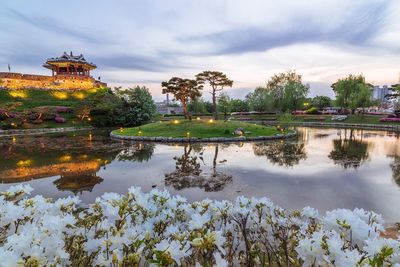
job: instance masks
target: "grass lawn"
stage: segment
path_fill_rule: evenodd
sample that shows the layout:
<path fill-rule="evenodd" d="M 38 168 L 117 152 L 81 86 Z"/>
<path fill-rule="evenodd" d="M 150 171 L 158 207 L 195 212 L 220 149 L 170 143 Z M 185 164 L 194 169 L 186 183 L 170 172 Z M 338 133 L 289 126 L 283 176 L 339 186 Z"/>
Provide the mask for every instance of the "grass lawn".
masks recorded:
<path fill-rule="evenodd" d="M 23 111 L 27 109 L 44 106 L 64 106 L 73 108 L 81 105 L 83 99 L 94 93 L 96 91 L 88 90 L 73 91 L 51 90 L 45 90 L 27 89 L 22 90 L 0 90 L 0 107 L 4 107 L 8 104 L 13 103 L 19 103 L 13 111 Z"/>
<path fill-rule="evenodd" d="M 139 127 L 129 128 L 117 130 L 113 132 L 114 134 L 132 136 L 161 137 L 172 137 L 177 138 L 192 137 L 201 138 L 224 137 L 233 137 L 234 130 L 238 128 L 243 128 L 246 133 L 244 136 L 248 137 L 267 136 L 283 133 L 274 127 L 270 127 L 249 123 L 234 121 L 228 121 L 218 120 L 220 121 L 198 120 L 189 121 L 183 120 L 175 120 L 167 122 L 159 122 L 147 124 Z"/>

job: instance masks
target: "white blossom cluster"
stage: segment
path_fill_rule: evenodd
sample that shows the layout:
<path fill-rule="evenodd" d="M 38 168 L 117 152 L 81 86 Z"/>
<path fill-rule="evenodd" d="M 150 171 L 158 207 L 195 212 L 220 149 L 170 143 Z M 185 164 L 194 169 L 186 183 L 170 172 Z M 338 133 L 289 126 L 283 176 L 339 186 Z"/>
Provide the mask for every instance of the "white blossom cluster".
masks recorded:
<path fill-rule="evenodd" d="M 131 187 L 127 194 L 106 193 L 87 207 L 81 207 L 79 197 L 71 197 L 60 199 L 54 202 L 41 196 L 24 197 L 32 191 L 31 186 L 13 186 L 0 195 L 0 266 L 7 266 L 400 266 L 400 240 L 381 238 L 383 220 L 380 215 L 360 209 L 351 210 L 337 209 L 320 216 L 315 209 L 307 207 L 300 211 L 289 212 L 275 205 L 267 198 L 252 198 L 238 197 L 235 202 L 206 200 L 190 203 L 180 196 L 172 196 L 166 191 L 154 190 L 145 194 L 138 188 Z"/>

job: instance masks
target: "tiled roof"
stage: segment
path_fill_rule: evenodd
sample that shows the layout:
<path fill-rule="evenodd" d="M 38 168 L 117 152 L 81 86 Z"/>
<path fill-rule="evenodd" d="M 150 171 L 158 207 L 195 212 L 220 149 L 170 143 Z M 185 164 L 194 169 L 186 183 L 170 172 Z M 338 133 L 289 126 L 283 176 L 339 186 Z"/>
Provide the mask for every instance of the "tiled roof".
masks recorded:
<path fill-rule="evenodd" d="M 86 61 L 86 60 L 83 55 L 84 54 L 77 55 L 77 56 L 72 54 L 72 52 L 69 54 L 65 52 L 64 52 L 62 56 L 58 57 L 50 58 L 46 60 L 46 65 L 49 64 L 59 62 L 71 62 L 85 64 L 89 65 L 95 68 L 97 67 L 96 65 L 91 62 Z"/>

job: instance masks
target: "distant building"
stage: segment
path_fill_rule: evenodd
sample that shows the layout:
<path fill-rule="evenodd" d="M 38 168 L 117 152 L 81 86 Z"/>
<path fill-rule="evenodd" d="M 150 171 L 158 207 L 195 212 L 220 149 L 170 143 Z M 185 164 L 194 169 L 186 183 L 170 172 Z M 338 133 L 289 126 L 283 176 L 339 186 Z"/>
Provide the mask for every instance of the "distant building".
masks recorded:
<path fill-rule="evenodd" d="M 157 112 L 164 115 L 167 114 L 179 114 L 183 113 L 183 109 L 181 106 L 173 105 L 169 100 L 169 96 L 167 93 L 166 98 L 166 100 L 159 102 L 155 102 Z"/>
<path fill-rule="evenodd" d="M 392 92 L 392 87 L 387 85 L 379 86 L 373 86 L 372 93 L 372 98 L 373 100 L 377 100 L 382 103 L 388 102 L 389 101 L 388 97 Z"/>
<path fill-rule="evenodd" d="M 90 76 L 90 71 L 98 67 L 94 64 L 87 61 L 82 54 L 76 56 L 71 53 L 67 54 L 65 51 L 62 56 L 48 59 L 46 61 L 42 66 L 49 69 L 52 71 L 52 76 L 26 74 L 7 72 L 0 72 L 0 88 L 5 89 L 41 89 L 50 90 L 52 89 L 83 90 L 106 86 L 108 85 Z"/>

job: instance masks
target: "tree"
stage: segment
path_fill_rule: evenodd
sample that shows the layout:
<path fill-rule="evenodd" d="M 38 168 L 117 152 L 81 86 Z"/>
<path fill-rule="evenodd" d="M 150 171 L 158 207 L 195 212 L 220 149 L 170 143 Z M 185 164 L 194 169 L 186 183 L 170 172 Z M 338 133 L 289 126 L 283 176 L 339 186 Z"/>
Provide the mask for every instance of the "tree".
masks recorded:
<path fill-rule="evenodd" d="M 220 95 L 218 97 L 218 109 L 223 111 L 224 113 L 224 118 L 225 120 L 227 119 L 227 115 L 228 111 L 230 114 L 231 110 L 231 99 L 227 93 L 220 93 Z"/>
<path fill-rule="evenodd" d="M 249 110 L 249 106 L 247 101 L 239 99 L 232 99 L 231 102 L 231 111 L 234 112 L 248 112 Z"/>
<path fill-rule="evenodd" d="M 187 109 L 187 105 L 189 101 L 201 96 L 201 91 L 204 87 L 195 80 L 179 78 L 180 77 L 172 77 L 169 81 L 165 81 L 161 83 L 162 87 L 163 87 L 162 92 L 164 94 L 168 93 L 172 93 L 175 99 L 180 101 L 183 107 L 183 111 L 186 119 L 191 119 Z"/>
<path fill-rule="evenodd" d="M 148 88 L 144 87 L 136 86 L 137 87 L 125 89 L 116 88 L 116 94 L 126 101 L 127 105 L 127 109 L 124 114 L 125 120 L 125 125 L 134 126 L 141 125 L 147 123 L 152 120 L 156 111 L 156 107 Z"/>
<path fill-rule="evenodd" d="M 352 109 L 352 113 L 354 113 L 356 108 L 360 107 L 364 107 L 370 104 L 371 96 L 371 85 L 366 83 L 365 79 L 363 75 L 354 75 L 350 74 L 350 75 L 344 78 L 340 79 L 331 86 L 336 96 L 336 104 L 343 108 L 348 108 Z"/>
<path fill-rule="evenodd" d="M 273 109 L 273 99 L 271 94 L 270 91 L 265 88 L 261 87 L 257 87 L 253 92 L 246 95 L 246 99 L 248 103 L 251 110 L 263 112 L 266 111 L 272 111 Z"/>
<path fill-rule="evenodd" d="M 196 79 L 199 84 L 202 84 L 209 83 L 212 89 L 212 93 L 211 91 L 212 97 L 213 109 L 214 119 L 217 120 L 218 118 L 217 101 L 217 97 L 216 93 L 219 91 L 222 91 L 224 87 L 229 86 L 227 87 L 232 87 L 233 83 L 233 81 L 228 79 L 226 75 L 224 73 L 216 71 L 204 71 L 196 75 Z"/>
<path fill-rule="evenodd" d="M 195 98 L 189 102 L 187 107 L 189 112 L 195 113 L 196 114 L 200 114 L 207 113 L 207 109 L 205 101 L 201 98 Z"/>
<path fill-rule="evenodd" d="M 303 84 L 301 76 L 294 71 L 286 71 L 288 72 L 276 74 L 269 79 L 266 89 L 270 92 L 273 98 L 274 102 L 274 108 L 283 112 L 290 111 L 301 108 L 305 99 L 309 92 L 309 86 Z"/>
<path fill-rule="evenodd" d="M 323 108 L 331 106 L 332 102 L 331 98 L 327 96 L 317 96 L 313 98 L 312 98 L 311 102 L 312 106 L 317 108 L 319 109 L 323 109 Z"/>

